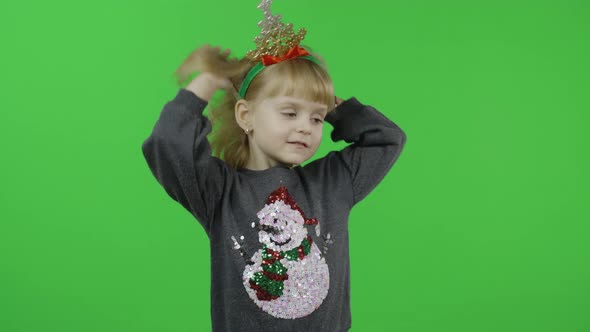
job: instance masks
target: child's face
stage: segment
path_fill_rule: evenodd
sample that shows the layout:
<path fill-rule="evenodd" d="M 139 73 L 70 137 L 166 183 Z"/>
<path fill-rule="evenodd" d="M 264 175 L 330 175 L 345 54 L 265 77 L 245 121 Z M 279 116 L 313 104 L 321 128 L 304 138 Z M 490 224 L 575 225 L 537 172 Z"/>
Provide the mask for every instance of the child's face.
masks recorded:
<path fill-rule="evenodd" d="M 287 166 L 298 165 L 311 158 L 317 150 L 321 142 L 323 127 L 323 120 L 327 113 L 327 105 L 289 96 L 279 96 L 265 99 L 258 104 L 254 112 L 250 112 L 250 123 L 253 130 L 249 137 L 251 156 L 247 168 L 254 169 L 265 169 L 280 164 Z M 301 145 L 292 142 L 304 142 L 306 146 Z"/>

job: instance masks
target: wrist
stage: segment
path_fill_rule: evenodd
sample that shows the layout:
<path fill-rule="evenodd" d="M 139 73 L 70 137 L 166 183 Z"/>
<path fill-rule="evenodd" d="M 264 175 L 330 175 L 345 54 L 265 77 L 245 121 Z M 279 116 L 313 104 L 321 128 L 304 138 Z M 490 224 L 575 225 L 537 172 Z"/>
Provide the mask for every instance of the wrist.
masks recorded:
<path fill-rule="evenodd" d="M 217 85 L 214 82 L 210 74 L 208 73 L 201 73 L 187 85 L 185 89 L 189 90 L 198 96 L 202 99 L 208 102 L 214 94 L 218 89 Z"/>

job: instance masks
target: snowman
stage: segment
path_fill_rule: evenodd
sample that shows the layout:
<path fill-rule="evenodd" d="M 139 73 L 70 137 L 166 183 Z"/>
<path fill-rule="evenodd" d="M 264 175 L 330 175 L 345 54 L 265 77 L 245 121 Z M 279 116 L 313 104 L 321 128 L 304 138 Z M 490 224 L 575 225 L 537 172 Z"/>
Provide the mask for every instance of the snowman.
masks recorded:
<path fill-rule="evenodd" d="M 249 259 L 242 245 L 232 236 L 234 248 L 239 250 L 246 263 L 242 278 L 243 284 L 248 295 L 262 310 L 277 318 L 292 319 L 300 318 L 308 315 L 317 309 L 322 303 L 327 295 L 329 287 L 329 270 L 321 251 L 308 233 L 304 225 L 316 225 L 316 235 L 319 235 L 319 224 L 316 218 L 307 219 L 302 211 L 283 185 L 270 194 L 265 206 L 257 213 L 258 225 L 253 222 L 252 226 L 258 229 L 258 241 L 262 244 L 262 248 L 254 253 Z M 328 252 L 326 245 L 333 242 L 328 234 L 324 238 L 324 253 Z"/>

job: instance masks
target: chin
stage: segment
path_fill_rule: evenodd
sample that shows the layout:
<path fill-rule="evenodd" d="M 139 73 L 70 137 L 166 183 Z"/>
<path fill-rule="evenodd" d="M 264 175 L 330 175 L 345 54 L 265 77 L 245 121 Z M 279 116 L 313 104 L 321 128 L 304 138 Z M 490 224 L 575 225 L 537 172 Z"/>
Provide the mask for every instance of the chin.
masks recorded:
<path fill-rule="evenodd" d="M 307 153 L 305 156 L 301 155 L 294 157 L 281 159 L 283 160 L 279 162 L 282 164 L 288 166 L 292 165 L 293 166 L 301 165 L 302 164 L 308 160 L 314 155 L 312 154 L 308 156 Z"/>
<path fill-rule="evenodd" d="M 293 158 L 288 160 L 290 161 L 286 164 L 300 164 L 304 162 L 304 161 L 308 159 L 309 158 L 304 158 L 300 157 L 298 158 Z"/>

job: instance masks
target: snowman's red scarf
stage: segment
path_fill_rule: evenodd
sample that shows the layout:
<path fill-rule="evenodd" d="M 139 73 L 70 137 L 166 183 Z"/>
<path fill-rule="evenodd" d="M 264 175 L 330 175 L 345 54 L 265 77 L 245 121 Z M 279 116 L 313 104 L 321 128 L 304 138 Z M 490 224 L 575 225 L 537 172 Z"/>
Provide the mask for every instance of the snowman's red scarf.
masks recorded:
<path fill-rule="evenodd" d="M 282 295 L 283 285 L 284 280 L 288 279 L 287 269 L 280 262 L 281 258 L 286 258 L 291 261 L 302 260 L 310 253 L 313 240 L 308 234 L 298 247 L 287 251 L 276 251 L 263 244 L 263 250 L 262 271 L 257 272 L 249 279 L 250 288 L 256 290 L 258 299 L 265 301 L 274 300 Z M 278 270 L 278 273 L 272 272 L 271 269 Z M 258 280 L 258 285 L 255 281 Z"/>

